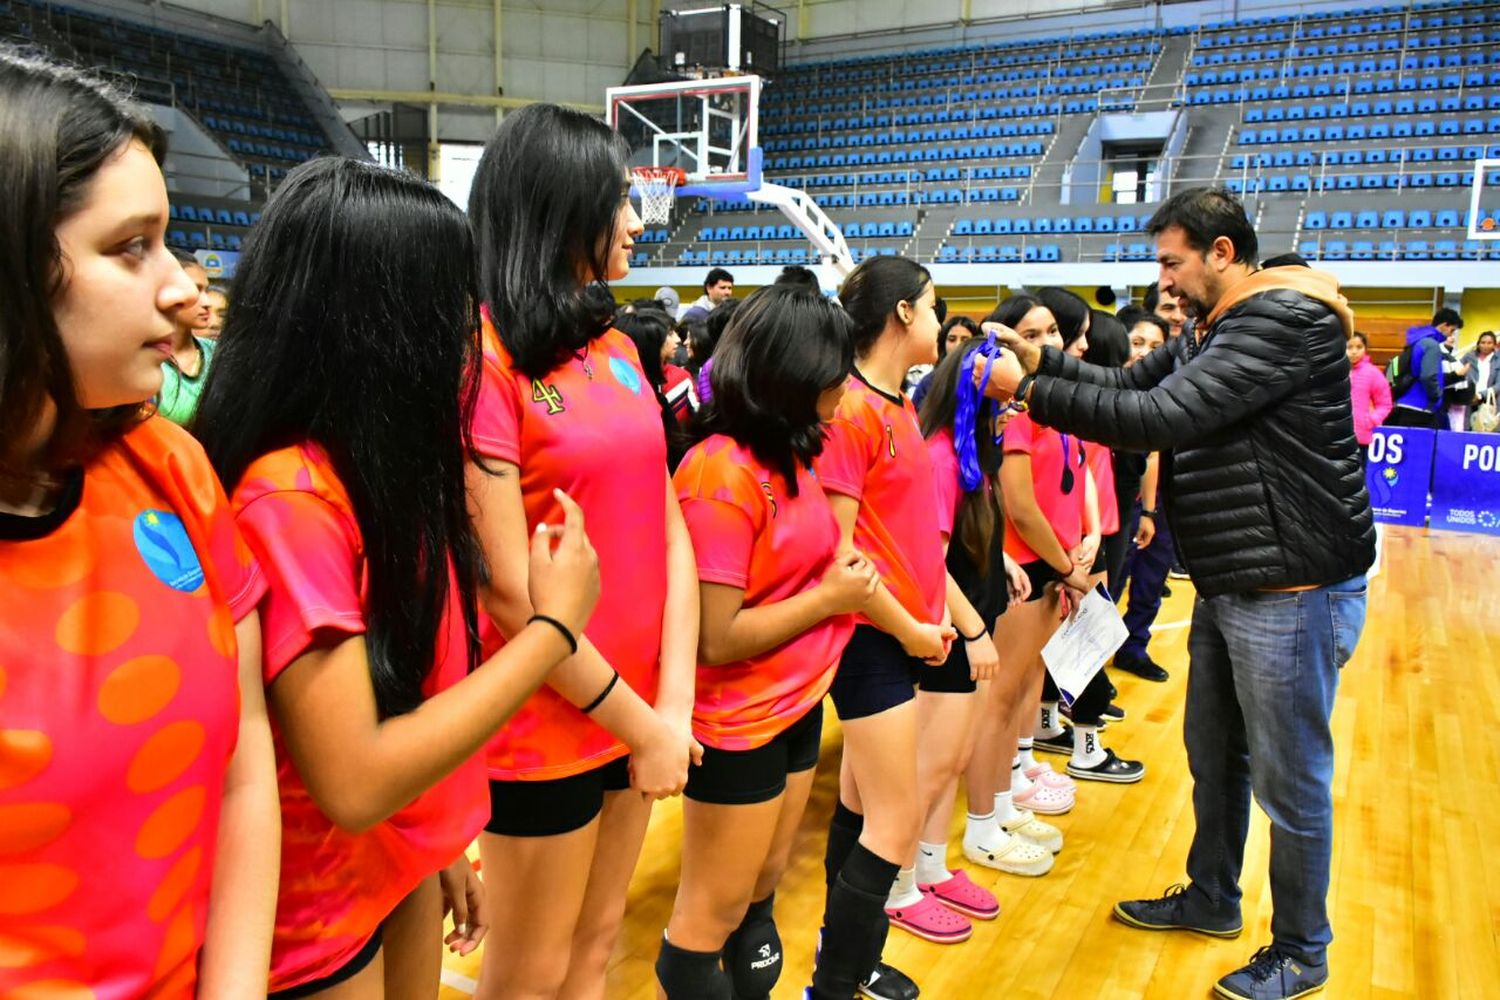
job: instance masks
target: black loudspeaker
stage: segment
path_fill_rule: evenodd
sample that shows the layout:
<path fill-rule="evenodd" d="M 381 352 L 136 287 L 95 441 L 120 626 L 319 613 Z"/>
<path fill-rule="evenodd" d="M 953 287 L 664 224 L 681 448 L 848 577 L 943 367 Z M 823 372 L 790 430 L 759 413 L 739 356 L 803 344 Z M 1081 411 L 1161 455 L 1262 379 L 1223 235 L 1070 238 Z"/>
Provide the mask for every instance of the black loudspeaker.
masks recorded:
<path fill-rule="evenodd" d="M 752 73 L 765 77 L 773 77 L 780 70 L 782 17 L 770 8 L 754 9 L 754 4 L 723 4 L 691 9 L 662 11 L 660 23 L 660 57 L 663 67 L 682 72 L 694 69 L 716 70 L 734 73 Z"/>

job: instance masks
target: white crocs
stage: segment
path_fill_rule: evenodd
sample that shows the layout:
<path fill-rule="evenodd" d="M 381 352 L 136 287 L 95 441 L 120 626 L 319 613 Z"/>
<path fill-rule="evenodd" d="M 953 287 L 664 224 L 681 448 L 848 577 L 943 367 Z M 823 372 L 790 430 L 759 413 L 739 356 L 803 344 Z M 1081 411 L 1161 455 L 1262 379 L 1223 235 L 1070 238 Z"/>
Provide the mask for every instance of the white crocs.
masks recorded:
<path fill-rule="evenodd" d="M 1058 828 L 1040 820 L 1029 810 L 1021 809 L 1014 818 L 999 825 L 1007 833 L 1030 842 L 1054 854 L 1059 853 L 1063 846 L 1063 834 Z"/>
<path fill-rule="evenodd" d="M 970 843 L 966 838 L 963 847 L 964 856 L 973 863 L 1012 874 L 1032 877 L 1044 875 L 1052 869 L 1055 860 L 1050 852 L 1022 837 L 1001 833 L 996 842 L 986 845 Z"/>

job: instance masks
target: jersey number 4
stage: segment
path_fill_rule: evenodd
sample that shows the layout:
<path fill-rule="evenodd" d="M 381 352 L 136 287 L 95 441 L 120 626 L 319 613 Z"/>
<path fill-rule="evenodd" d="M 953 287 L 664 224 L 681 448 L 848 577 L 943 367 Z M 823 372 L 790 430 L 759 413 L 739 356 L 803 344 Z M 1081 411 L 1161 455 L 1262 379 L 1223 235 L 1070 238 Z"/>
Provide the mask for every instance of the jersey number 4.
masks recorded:
<path fill-rule="evenodd" d="M 547 415 L 553 415 L 564 412 L 565 408 L 562 393 L 553 385 L 544 383 L 536 378 L 531 380 L 533 402 L 547 404 Z"/>

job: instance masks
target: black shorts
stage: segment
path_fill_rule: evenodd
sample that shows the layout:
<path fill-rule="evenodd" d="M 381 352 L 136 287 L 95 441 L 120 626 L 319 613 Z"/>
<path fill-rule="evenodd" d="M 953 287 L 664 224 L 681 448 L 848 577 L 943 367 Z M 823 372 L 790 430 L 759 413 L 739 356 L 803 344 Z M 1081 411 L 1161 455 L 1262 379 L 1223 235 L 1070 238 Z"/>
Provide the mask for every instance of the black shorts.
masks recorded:
<path fill-rule="evenodd" d="M 922 662 L 909 655 L 894 637 L 870 625 L 862 624 L 856 626 L 841 658 L 830 692 L 838 717 L 845 722 L 881 713 L 915 698 L 915 686 L 922 670 L 928 669 Z"/>
<path fill-rule="evenodd" d="M 935 667 L 924 663 L 919 665 L 918 684 L 920 691 L 932 693 L 974 693 L 977 689 L 977 683 L 971 679 L 970 664 L 967 654 L 967 645 L 961 636 L 953 642 L 949 656 L 944 664 Z"/>
<path fill-rule="evenodd" d="M 1031 584 L 1031 593 L 1027 599 L 1027 603 L 1040 600 L 1045 596 L 1045 589 L 1048 584 L 1060 581 L 1063 577 L 1043 559 L 1021 564 L 1021 567 Z"/>
<path fill-rule="evenodd" d="M 513 781 L 489 780 L 492 816 L 485 828 L 488 833 L 516 837 L 540 837 L 564 834 L 584 827 L 601 812 L 605 793 L 624 790 L 630 787 L 629 760 L 627 756 L 586 772 L 560 779 L 537 781 Z"/>
<path fill-rule="evenodd" d="M 380 950 L 383 942 L 383 927 L 377 927 L 374 933 L 364 946 L 342 966 L 336 970 L 315 980 L 268 994 L 268 1000 L 296 1000 L 314 995 L 346 981 L 352 978 L 368 967 Z"/>
<path fill-rule="evenodd" d="M 762 747 L 736 751 L 718 749 L 705 745 L 702 764 L 690 769 L 684 796 L 699 802 L 722 805 L 744 805 L 770 801 L 785 791 L 787 775 L 814 769 L 819 761 L 823 710 L 820 702 Z"/>
<path fill-rule="evenodd" d="M 1090 576 L 1106 572 L 1108 564 L 1106 540 L 1113 537 L 1113 533 L 1101 538 L 1100 544 L 1096 553 L 1096 557 L 1090 569 Z"/>

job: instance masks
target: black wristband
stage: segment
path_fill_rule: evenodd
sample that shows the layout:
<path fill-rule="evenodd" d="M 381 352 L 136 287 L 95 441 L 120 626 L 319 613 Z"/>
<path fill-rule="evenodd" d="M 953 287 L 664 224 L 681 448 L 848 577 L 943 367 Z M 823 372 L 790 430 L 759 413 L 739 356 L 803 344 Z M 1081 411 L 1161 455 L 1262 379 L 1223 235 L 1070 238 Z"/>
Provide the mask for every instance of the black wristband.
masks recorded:
<path fill-rule="evenodd" d="M 977 635 L 972 636 L 966 635 L 959 631 L 958 634 L 965 642 L 976 642 L 987 637 L 988 633 L 983 627 Z M 955 631 L 958 631 L 955 624 Z"/>
<path fill-rule="evenodd" d="M 1154 521 L 1159 515 L 1159 510 L 1143 508 L 1140 512 L 1140 516 L 1152 518 Z"/>
<path fill-rule="evenodd" d="M 597 697 L 590 702 L 587 706 L 580 709 L 583 714 L 588 715 L 602 704 L 612 691 L 620 679 L 619 671 L 613 671 L 613 675 L 611 679 Z"/>
<path fill-rule="evenodd" d="M 1023 375 L 1018 384 L 1012 401 L 1015 408 L 1023 412 L 1029 409 L 1030 404 L 1027 395 L 1028 391 L 1037 378 L 1035 373 Z"/>
<path fill-rule="evenodd" d="M 576 654 L 579 649 L 577 639 L 573 634 L 563 623 L 552 617 L 540 614 L 535 614 L 528 621 L 528 625 L 534 622 L 541 621 L 554 627 L 563 637 L 570 647 L 572 653 Z"/>

